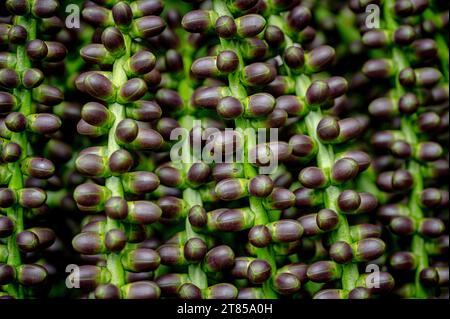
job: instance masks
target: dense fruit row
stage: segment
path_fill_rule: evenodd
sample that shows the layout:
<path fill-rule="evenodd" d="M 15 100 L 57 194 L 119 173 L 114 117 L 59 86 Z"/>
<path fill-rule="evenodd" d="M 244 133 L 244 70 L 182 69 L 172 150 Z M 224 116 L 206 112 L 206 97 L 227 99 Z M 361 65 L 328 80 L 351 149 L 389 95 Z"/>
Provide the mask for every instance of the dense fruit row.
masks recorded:
<path fill-rule="evenodd" d="M 449 101 L 448 2 L 437 0 L 352 0 L 339 2 L 330 0 L 157 0 L 113 1 L 7 0 L 0 8 L 0 298 L 47 298 L 148 299 L 174 297 L 186 299 L 279 298 L 354 299 L 383 298 L 448 298 L 448 159 Z"/>

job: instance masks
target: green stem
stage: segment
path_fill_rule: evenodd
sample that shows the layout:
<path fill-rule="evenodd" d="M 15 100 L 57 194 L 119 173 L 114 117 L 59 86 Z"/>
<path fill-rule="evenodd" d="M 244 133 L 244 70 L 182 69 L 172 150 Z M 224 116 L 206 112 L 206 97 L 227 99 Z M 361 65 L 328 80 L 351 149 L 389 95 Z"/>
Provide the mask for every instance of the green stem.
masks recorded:
<path fill-rule="evenodd" d="M 346 44 L 350 44 L 360 38 L 360 34 L 357 29 L 354 28 L 355 19 L 355 15 L 352 11 L 347 8 L 340 10 L 339 14 L 335 17 L 336 21 L 336 26 L 340 36 Z M 332 16 L 329 17 L 333 18 Z"/>
<path fill-rule="evenodd" d="M 442 34 L 435 34 L 435 38 L 438 48 L 439 62 L 440 60 L 442 70 L 443 70 L 446 82 L 448 83 L 449 79 L 449 51 L 447 42 Z M 426 20 L 431 20 L 439 27 L 442 22 L 440 21 L 439 16 L 435 15 L 431 9 L 426 9 L 423 15 Z"/>
<path fill-rule="evenodd" d="M 208 280 L 206 275 L 202 269 L 199 263 L 189 265 L 188 270 L 190 281 L 202 290 L 208 288 Z M 188 188 L 183 191 L 183 198 L 187 203 L 189 208 L 197 205 L 202 206 L 202 200 L 199 192 L 192 188 Z M 183 168 L 186 173 L 193 161 L 194 163 L 196 160 L 191 161 L 191 153 L 186 151 L 186 149 L 189 149 L 189 138 L 185 137 L 184 143 L 185 143 L 187 147 L 183 147 L 182 158 Z M 187 240 L 194 238 L 200 238 L 200 236 L 193 230 L 188 218 L 186 218 L 185 225 Z M 192 116 L 186 115 L 180 121 L 181 126 L 187 130 L 191 130 L 194 119 Z"/>
<path fill-rule="evenodd" d="M 15 267 L 21 266 L 21 259 L 20 252 L 16 244 L 16 235 L 24 230 L 24 208 L 17 204 L 12 207 L 7 209 L 7 215 L 15 224 L 14 233 L 8 239 L 8 258 L 7 263 Z M 20 162 L 25 158 L 30 155 L 28 147 L 28 139 L 26 131 L 18 133 L 12 133 L 11 140 L 19 145 L 22 150 L 21 159 L 13 163 L 8 164 L 8 168 L 12 173 L 12 177 L 7 187 L 15 191 L 20 190 L 24 185 L 24 178 L 22 174 Z M 32 96 L 31 91 L 24 88 L 19 88 L 14 90 L 14 94 L 20 102 L 20 107 L 19 112 L 26 116 L 32 113 Z M 16 71 L 20 74 L 31 67 L 31 63 L 26 53 L 25 45 L 17 45 L 17 58 Z M 36 38 L 37 23 L 35 19 L 31 17 L 19 16 L 16 23 L 26 28 L 28 33 L 28 40 L 32 40 Z M 13 296 L 20 299 L 24 298 L 24 288 L 19 284 L 10 284 L 7 290 Z"/>
<path fill-rule="evenodd" d="M 207 277 L 199 263 L 189 265 L 188 269 L 189 277 L 192 283 L 202 290 L 208 288 L 208 281 Z M 195 189 L 188 188 L 183 191 L 183 199 L 188 203 L 188 207 L 192 207 L 196 205 L 202 205 L 202 201 L 200 195 Z M 187 240 L 194 238 L 199 238 L 199 236 L 192 228 L 188 218 L 186 218 L 185 226 L 186 228 Z"/>
<path fill-rule="evenodd" d="M 113 68 L 112 79 L 113 84 L 118 88 L 122 86 L 127 80 L 127 76 L 124 67 L 130 57 L 131 47 L 131 38 L 126 34 L 124 34 L 126 53 L 114 62 Z M 108 153 L 109 157 L 116 151 L 120 149 L 115 138 L 115 133 L 118 123 L 125 118 L 125 106 L 116 102 L 109 105 L 108 108 L 114 116 L 114 121 L 109 131 L 108 138 Z M 111 274 L 111 283 L 119 287 L 125 284 L 125 273 L 120 258 L 120 254 L 112 252 L 108 254 L 107 261 L 107 268 Z M 120 177 L 112 176 L 106 179 L 105 186 L 111 191 L 111 195 L 124 198 L 124 192 Z M 116 220 L 107 217 L 106 228 L 106 232 L 115 229 L 120 229 L 120 222 Z"/>
<path fill-rule="evenodd" d="M 323 118 L 320 110 L 315 111 L 311 110 L 305 118 L 308 135 L 318 144 L 317 163 L 318 167 L 322 169 L 323 172 L 329 176 L 334 162 L 334 152 L 331 145 L 323 145 L 317 136 L 316 131 L 319 121 Z M 337 200 L 341 190 L 335 186 L 330 186 L 325 189 L 324 196 L 324 206 L 338 213 L 339 217 L 339 225 L 332 235 L 333 242 L 339 241 L 343 241 L 348 243 L 352 243 L 349 226 L 346 216 L 342 214 L 337 206 Z M 355 288 L 357 279 L 359 278 L 359 274 L 357 265 L 353 263 L 342 265 L 342 288 L 347 292 Z M 297 86 L 297 95 L 303 96 L 304 92 L 309 85 L 310 80 L 304 74 L 298 77 L 297 83 L 302 83 Z"/>
<path fill-rule="evenodd" d="M 317 164 L 329 177 L 334 161 L 334 152 L 332 146 L 321 143 L 317 136 L 316 131 L 317 126 L 322 117 L 320 109 L 316 110 L 311 110 L 305 118 L 306 125 L 309 136 L 314 139 L 318 147 L 317 160 Z M 334 231 L 333 236 L 334 241 L 344 241 L 351 244 L 351 240 L 348 222 L 345 215 L 340 213 L 336 203 L 340 192 L 339 187 L 331 186 L 324 191 L 324 197 L 325 207 L 333 210 L 339 214 L 339 224 L 338 229 Z M 356 264 L 351 263 L 342 266 L 343 273 L 342 276 L 342 289 L 349 291 L 355 288 L 356 282 L 359 276 L 358 268 Z M 297 76 L 295 88 L 296 95 L 302 97 L 306 96 L 307 89 L 311 83 L 311 80 L 306 74 Z M 284 20 L 276 16 L 271 16 L 270 21 L 274 23 L 284 31 L 287 29 Z M 285 38 L 287 45 L 292 45 L 292 40 L 285 34 Z"/>
<path fill-rule="evenodd" d="M 233 41 L 229 41 L 221 38 L 220 40 L 222 48 L 227 50 L 231 50 L 237 54 L 239 59 L 239 68 L 228 76 L 229 84 L 232 96 L 242 101 L 247 97 L 246 89 L 241 85 L 240 76 L 244 63 L 238 46 Z M 250 195 L 250 208 L 255 215 L 255 225 L 266 225 L 269 221 L 269 216 L 264 208 L 260 199 Z M 245 133 L 244 136 L 244 156 L 243 160 L 244 164 L 244 172 L 245 178 L 250 179 L 257 175 L 257 170 L 248 162 L 248 151 L 252 146 L 253 141 L 251 141 Z M 276 274 L 276 263 L 272 247 L 263 248 L 257 248 L 256 251 L 257 258 L 265 260 L 271 265 L 272 277 Z M 214 11 L 220 16 L 233 16 L 223 0 L 214 0 L 213 5 Z M 265 298 L 274 299 L 278 297 L 271 284 L 271 280 L 269 279 L 263 283 L 262 287 Z M 235 127 L 243 131 L 252 126 L 250 120 L 240 117 L 235 120 Z"/>
<path fill-rule="evenodd" d="M 250 208 L 255 215 L 255 220 L 254 225 L 265 225 L 270 222 L 268 214 L 262 204 L 262 201 L 259 197 L 249 196 Z M 248 161 L 248 151 L 254 147 L 254 141 L 246 135 L 244 135 L 244 158 L 243 162 L 244 170 L 244 175 L 246 179 L 250 179 L 257 175 L 256 169 Z M 271 276 L 273 277 L 276 273 L 276 264 L 272 246 L 261 248 L 257 248 L 256 251 L 257 258 L 267 261 L 271 267 Z M 270 280 L 268 280 L 263 283 L 262 289 L 266 298 L 273 299 L 278 298 L 276 293 L 272 288 Z M 236 128 L 244 130 L 249 127 L 251 127 L 250 120 L 239 118 L 236 121 Z"/>
<path fill-rule="evenodd" d="M 423 182 L 419 164 L 413 158 L 407 161 L 407 168 L 414 178 L 414 185 L 408 204 L 410 216 L 418 223 L 423 217 L 423 213 L 417 201 L 423 189 Z M 420 274 L 421 270 L 428 266 L 428 257 L 426 252 L 424 239 L 419 234 L 414 234 L 412 242 L 412 251 L 418 259 L 418 265 L 415 278 L 415 298 L 425 298 L 427 294 L 425 289 L 421 283 L 420 278 Z M 417 145 L 418 139 L 415 133 L 413 124 L 410 116 L 404 115 L 401 120 L 401 129 L 404 134 L 406 142 L 413 146 Z M 394 0 L 386 0 L 384 7 L 384 12 L 387 29 L 392 31 L 396 30 L 398 26 L 392 14 L 394 4 Z M 402 50 L 395 47 L 392 50 L 392 55 L 393 61 L 399 71 L 409 66 L 406 58 Z M 404 90 L 397 78 L 394 87 L 396 97 L 399 98 L 404 94 Z"/>
<path fill-rule="evenodd" d="M 192 55 L 194 51 L 190 45 L 187 45 L 182 48 L 182 53 L 184 68 L 184 77 L 179 86 L 180 95 L 186 107 L 186 111 L 187 115 L 183 116 L 179 121 L 181 127 L 188 131 L 192 129 L 194 124 L 195 118 L 189 114 L 194 112 L 195 109 L 191 106 L 189 102 L 193 92 L 194 83 L 192 83 L 190 76 L 190 67 L 192 64 Z M 199 263 L 189 265 L 188 270 L 190 281 L 195 285 L 202 290 L 206 289 L 208 286 L 208 279 L 206 274 Z M 184 142 L 182 154 L 182 161 L 184 173 L 187 174 L 190 166 L 198 160 L 195 155 L 185 151 L 190 149 L 189 140 L 188 136 L 184 136 Z M 192 188 L 188 188 L 183 191 L 183 198 L 190 208 L 197 205 L 202 206 L 202 200 L 199 192 Z M 185 225 L 187 240 L 194 238 L 201 238 L 192 228 L 188 218 L 186 218 Z M 189 43 L 185 32 L 181 36 L 185 39 L 185 43 Z"/>
<path fill-rule="evenodd" d="M 444 76 L 447 83 L 449 82 L 449 51 L 447 42 L 446 42 L 444 37 L 440 34 L 438 34 L 435 39 L 437 43 L 438 49 L 439 60 L 441 63 L 441 67 L 444 73 Z"/>

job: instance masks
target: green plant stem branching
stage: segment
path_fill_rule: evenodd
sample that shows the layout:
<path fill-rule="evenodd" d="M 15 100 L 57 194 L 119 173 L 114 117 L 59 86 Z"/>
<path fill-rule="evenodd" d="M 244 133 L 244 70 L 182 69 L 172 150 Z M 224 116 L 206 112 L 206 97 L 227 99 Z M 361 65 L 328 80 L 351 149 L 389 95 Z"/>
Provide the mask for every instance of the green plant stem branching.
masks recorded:
<path fill-rule="evenodd" d="M 437 32 L 435 35 L 436 44 L 437 42 L 439 60 L 441 64 L 441 67 L 443 71 L 446 82 L 448 83 L 449 79 L 449 54 L 448 45 L 443 35 Z M 437 17 L 431 9 L 428 9 L 422 14 L 425 19 L 433 21 L 437 27 L 442 27 L 442 20 L 441 22 L 438 15 Z"/>
<path fill-rule="evenodd" d="M 14 233 L 8 238 L 8 258 L 7 263 L 15 267 L 19 266 L 21 262 L 20 252 L 16 244 L 16 235 L 24 230 L 24 208 L 16 204 L 7 210 L 7 215 L 14 223 Z M 21 158 L 15 162 L 7 165 L 12 174 L 8 187 L 14 191 L 20 190 L 24 185 L 24 177 L 21 170 L 20 161 L 30 155 L 28 144 L 28 139 L 26 131 L 12 134 L 11 141 L 19 145 L 22 151 Z M 20 102 L 20 107 L 19 112 L 26 116 L 32 113 L 32 98 L 31 91 L 25 88 L 18 88 L 14 90 L 14 94 Z M 30 16 L 18 16 L 16 23 L 27 29 L 28 35 L 28 40 L 32 40 L 36 38 L 37 30 L 37 20 Z M 16 71 L 20 74 L 31 67 L 31 63 L 26 53 L 25 45 L 17 45 L 17 58 Z M 24 288 L 19 284 L 10 284 L 7 289 L 9 294 L 17 298 L 24 298 Z"/>
<path fill-rule="evenodd" d="M 219 39 L 223 50 L 231 50 L 237 54 L 239 59 L 239 68 L 228 76 L 229 84 L 231 95 L 241 101 L 247 97 L 246 89 L 242 86 L 240 78 L 244 63 L 238 45 L 232 40 Z M 261 199 L 253 196 L 249 196 L 250 208 L 255 215 L 255 220 L 254 225 L 264 225 L 269 223 L 269 216 L 262 204 Z M 255 145 L 255 141 L 244 133 L 244 141 L 243 145 L 244 153 L 244 172 L 245 178 L 250 179 L 257 175 L 257 171 L 255 167 L 250 164 L 248 157 L 248 150 L 252 149 Z M 271 267 L 271 276 L 273 277 L 276 272 L 276 265 L 274 253 L 271 246 L 256 249 L 256 254 L 258 258 L 267 261 Z M 232 16 L 223 0 L 213 0 L 214 11 L 220 16 Z M 277 295 L 271 285 L 271 279 L 264 282 L 262 287 L 265 298 L 276 299 Z M 240 117 L 235 120 L 236 129 L 241 129 L 243 133 L 247 128 L 252 128 L 251 120 Z"/>
<path fill-rule="evenodd" d="M 423 182 L 420 170 L 420 165 L 415 159 L 409 159 L 406 164 L 407 168 L 414 178 L 414 185 L 408 201 L 408 206 L 410 215 L 415 221 L 417 225 L 423 217 L 423 213 L 418 201 L 419 196 L 423 189 Z M 429 263 L 424 240 L 420 235 L 414 233 L 412 241 L 412 251 L 418 260 L 418 264 L 416 272 L 415 283 L 415 298 L 425 298 L 427 294 L 425 289 L 421 283 L 420 278 L 420 274 L 421 270 L 427 267 Z M 414 130 L 413 118 L 405 114 L 401 119 L 401 129 L 404 135 L 405 141 L 411 145 L 417 145 L 419 141 Z M 386 27 L 388 30 L 395 31 L 398 26 L 392 14 L 395 2 L 391 0 L 387 0 L 384 5 L 384 11 Z M 408 62 L 402 50 L 394 46 L 391 53 L 395 68 L 399 71 L 409 66 Z M 405 92 L 397 77 L 395 80 L 394 93 L 399 99 Z"/>
<path fill-rule="evenodd" d="M 114 62 L 112 78 L 113 84 L 118 88 L 122 86 L 127 80 L 127 76 L 124 67 L 130 57 L 131 47 L 131 39 L 128 34 L 123 34 L 126 46 L 125 54 Z M 108 138 L 108 158 L 116 151 L 120 149 L 120 147 L 117 143 L 115 137 L 115 133 L 118 123 L 125 118 L 125 106 L 119 103 L 115 102 L 107 106 L 114 116 L 114 121 L 109 131 Z M 120 254 L 109 252 L 107 259 L 107 268 L 111 274 L 111 283 L 119 287 L 125 284 L 124 270 L 121 263 Z M 111 196 L 115 196 L 124 198 L 124 192 L 120 177 L 116 176 L 111 176 L 106 179 L 105 185 L 111 192 Z M 115 229 L 120 229 L 120 223 L 113 219 L 107 217 L 106 232 Z"/>
<path fill-rule="evenodd" d="M 179 85 L 180 95 L 186 108 L 186 114 L 181 118 L 179 122 L 182 128 L 185 129 L 185 133 L 193 128 L 195 117 L 191 115 L 195 110 L 190 104 L 190 98 L 193 93 L 193 89 L 194 85 L 191 80 L 190 69 L 192 62 L 192 57 L 194 50 L 191 45 L 187 44 L 181 48 L 184 68 L 183 73 L 184 76 Z M 202 290 L 206 289 L 208 286 L 208 280 L 207 276 L 199 263 L 189 265 L 188 270 L 189 278 L 192 283 Z M 189 134 L 185 134 L 184 139 L 182 153 L 182 165 L 184 172 L 185 177 L 190 167 L 190 166 L 199 160 L 195 156 L 194 152 L 190 152 Z M 192 188 L 186 188 L 183 192 L 183 198 L 186 202 L 189 210 L 192 207 L 197 205 L 202 206 L 202 201 L 200 193 L 196 190 Z M 187 217 L 185 222 L 186 240 L 187 241 L 193 238 L 201 238 L 203 237 L 194 231 Z M 185 43 L 189 43 L 187 37 L 187 33 L 184 31 L 178 35 L 184 39 Z"/>
<path fill-rule="evenodd" d="M 326 175 L 330 176 L 332 167 L 334 163 L 335 154 L 332 145 L 326 145 L 322 143 L 317 136 L 316 131 L 319 122 L 322 118 L 322 113 L 319 107 L 317 110 L 311 110 L 304 119 L 308 134 L 315 142 L 318 146 L 317 159 L 317 165 Z M 350 234 L 349 224 L 345 215 L 341 213 L 337 205 L 337 199 L 341 191 L 337 186 L 328 186 L 324 192 L 324 206 L 329 209 L 333 210 L 339 214 L 339 226 L 332 234 L 332 242 L 343 241 L 348 243 L 352 242 Z M 342 266 L 342 288 L 348 292 L 354 288 L 359 277 L 358 266 L 354 263 L 350 263 Z M 297 96 L 305 97 L 307 89 L 311 83 L 311 78 L 305 74 L 301 74 L 296 77 L 296 83 L 295 90 Z M 286 45 L 289 46 L 294 43 L 287 35 L 287 28 L 283 19 L 277 16 L 271 16 L 269 22 L 281 28 L 285 35 Z M 290 76 L 290 70 L 286 67 L 286 70 Z"/>

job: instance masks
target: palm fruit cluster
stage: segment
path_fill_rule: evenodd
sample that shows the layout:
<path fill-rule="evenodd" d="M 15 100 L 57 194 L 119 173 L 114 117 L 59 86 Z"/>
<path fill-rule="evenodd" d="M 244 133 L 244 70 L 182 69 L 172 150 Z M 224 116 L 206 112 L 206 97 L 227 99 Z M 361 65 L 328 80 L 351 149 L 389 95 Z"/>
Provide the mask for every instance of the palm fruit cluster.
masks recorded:
<path fill-rule="evenodd" d="M 47 221 L 52 203 L 60 201 L 56 190 L 64 188 L 63 183 L 56 165 L 64 154 L 65 139 L 60 131 L 62 121 L 53 109 L 64 100 L 64 90 L 55 85 L 55 77 L 52 73 L 63 61 L 67 53 L 67 49 L 57 36 L 62 24 L 61 19 L 56 16 L 59 5 L 58 1 L 24 1 L 8 1 L 2 5 L 2 20 L 0 24 L 0 122 L 1 130 L 0 229 L 0 285 L 5 288 L 0 291 L 0 295 L 5 298 L 11 297 L 20 298 L 32 297 L 40 292 L 47 293 L 46 283 L 53 274 L 55 269 L 49 260 L 45 258 L 46 250 L 55 243 L 55 232 Z"/>
<path fill-rule="evenodd" d="M 448 2 L 439 0 L 189 0 L 181 1 L 167 0 L 8 0 L 0 6 L 0 298 L 180 299 L 288 299 L 448 298 L 448 107 L 449 101 Z M 68 7 L 79 9 L 80 16 L 67 17 Z"/>
<path fill-rule="evenodd" d="M 431 293 L 440 292 L 439 288 L 448 284 L 448 236 L 446 229 L 448 222 L 448 192 L 446 180 L 448 173 L 448 121 L 449 78 L 448 49 L 448 5 L 440 1 L 384 1 L 383 6 L 384 22 L 378 30 L 366 30 L 358 24 L 367 59 L 361 69 L 365 81 L 380 81 L 385 92 L 378 92 L 371 96 L 368 111 L 371 117 L 383 121 L 382 125 L 376 125 L 370 140 L 373 146 L 375 176 L 374 180 L 379 192 L 380 204 L 377 213 L 379 221 L 389 230 L 389 241 L 396 246 L 386 258 L 379 262 L 396 274 L 396 294 L 403 297 L 425 298 Z M 361 7 L 355 6 L 353 10 L 358 14 Z M 382 50 L 383 57 L 377 55 L 377 50 Z"/>

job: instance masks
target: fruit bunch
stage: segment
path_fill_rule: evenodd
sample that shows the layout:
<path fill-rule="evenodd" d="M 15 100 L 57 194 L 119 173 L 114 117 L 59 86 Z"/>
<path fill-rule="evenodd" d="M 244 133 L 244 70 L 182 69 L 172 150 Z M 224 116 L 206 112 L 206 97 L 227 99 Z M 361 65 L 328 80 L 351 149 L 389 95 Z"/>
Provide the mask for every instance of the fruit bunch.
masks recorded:
<path fill-rule="evenodd" d="M 449 68 L 448 47 L 448 2 L 437 0 L 353 0 L 338 2 L 326 0 L 126 0 L 57 1 L 53 0 L 7 0 L 0 8 L 0 292 L 0 298 L 191 299 L 250 299 L 302 298 L 328 299 L 411 298 L 448 298 L 448 167 Z M 80 16 L 65 17 L 69 5 L 79 9 Z"/>
<path fill-rule="evenodd" d="M 63 61 L 67 53 L 67 48 L 55 36 L 60 20 L 56 15 L 59 5 L 58 1 L 20 1 L 8 1 L 4 4 L 6 17 L 2 18 L 0 26 L 0 45 L 2 49 L 0 55 L 0 81 L 1 145 L 0 236 L 1 240 L 0 283 L 5 288 L 1 295 L 21 298 L 32 296 L 34 289 L 26 287 L 44 284 L 51 271 L 51 267 L 44 258 L 43 251 L 49 248 L 55 241 L 55 233 L 46 221 L 49 209 L 48 205 L 52 200 L 47 192 L 61 187 L 61 180 L 58 176 L 54 161 L 58 156 L 59 139 L 58 135 L 62 122 L 52 109 L 64 100 L 64 91 L 53 84 L 54 79 L 49 71 L 51 65 L 55 66 Z"/>

